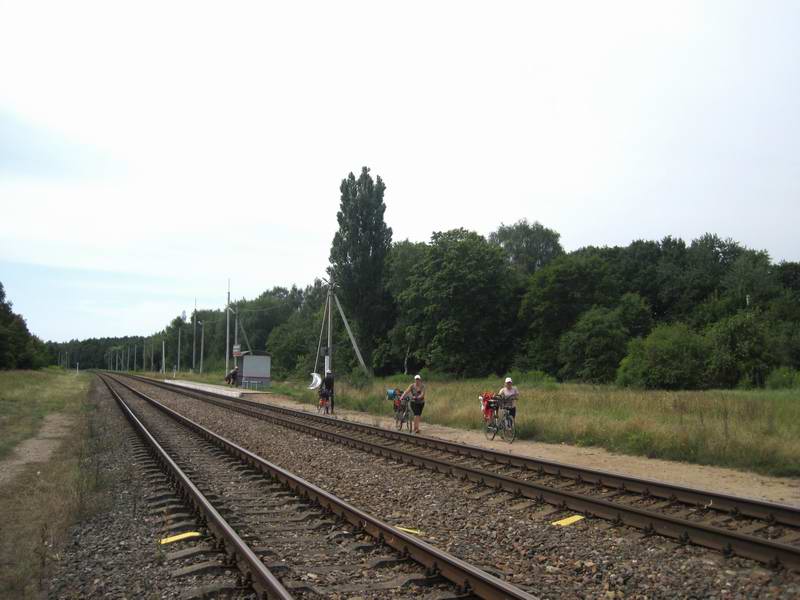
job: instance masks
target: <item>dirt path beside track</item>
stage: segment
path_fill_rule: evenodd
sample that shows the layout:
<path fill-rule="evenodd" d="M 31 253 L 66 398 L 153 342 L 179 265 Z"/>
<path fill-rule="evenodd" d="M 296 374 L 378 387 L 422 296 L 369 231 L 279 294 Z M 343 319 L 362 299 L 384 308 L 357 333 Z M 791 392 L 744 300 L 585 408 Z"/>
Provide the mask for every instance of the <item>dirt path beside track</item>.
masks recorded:
<path fill-rule="evenodd" d="M 36 435 L 23 441 L 17 445 L 11 455 L 0 462 L 0 485 L 3 485 L 9 481 L 27 465 L 31 463 L 41 463 L 46 462 L 57 448 L 68 431 L 73 422 L 72 418 L 61 413 L 50 413 L 44 417 L 42 426 Z"/>
<path fill-rule="evenodd" d="M 563 444 L 551 444 L 519 439 L 510 445 L 500 441 L 487 441 L 481 432 L 423 423 L 421 434 L 446 440 L 465 443 L 511 453 L 589 468 L 609 471 L 630 476 L 656 480 L 723 493 L 765 500 L 800 507 L 800 479 L 773 477 L 722 467 L 708 466 L 614 453 L 599 447 L 580 447 Z M 345 409 L 337 409 L 338 418 L 350 420 L 386 428 L 393 427 L 393 419 Z M 287 397 L 273 394 L 256 395 L 248 394 L 247 399 L 279 405 L 315 413 L 315 407 L 297 402 Z"/>

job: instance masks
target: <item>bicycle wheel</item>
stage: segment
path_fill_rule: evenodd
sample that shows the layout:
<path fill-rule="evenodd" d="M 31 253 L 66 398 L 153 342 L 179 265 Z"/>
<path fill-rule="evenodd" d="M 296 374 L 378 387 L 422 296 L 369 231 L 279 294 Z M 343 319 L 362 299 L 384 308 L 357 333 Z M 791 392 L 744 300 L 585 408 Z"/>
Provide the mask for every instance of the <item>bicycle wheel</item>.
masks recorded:
<path fill-rule="evenodd" d="M 402 430 L 404 419 L 404 413 L 398 410 L 396 411 L 395 412 L 395 423 L 396 429 L 401 430 Z"/>
<path fill-rule="evenodd" d="M 487 440 L 492 441 L 495 437 L 497 433 L 497 422 L 495 418 L 493 418 L 486 421 L 485 430 L 485 436 Z"/>
<path fill-rule="evenodd" d="M 413 412 L 410 408 L 406 410 L 405 418 L 408 431 L 409 432 L 413 431 L 412 430 L 413 424 L 413 419 L 414 417 Z"/>
<path fill-rule="evenodd" d="M 501 430 L 501 436 L 503 440 L 509 443 L 513 443 L 516 433 L 514 420 L 508 415 L 504 418 Z"/>

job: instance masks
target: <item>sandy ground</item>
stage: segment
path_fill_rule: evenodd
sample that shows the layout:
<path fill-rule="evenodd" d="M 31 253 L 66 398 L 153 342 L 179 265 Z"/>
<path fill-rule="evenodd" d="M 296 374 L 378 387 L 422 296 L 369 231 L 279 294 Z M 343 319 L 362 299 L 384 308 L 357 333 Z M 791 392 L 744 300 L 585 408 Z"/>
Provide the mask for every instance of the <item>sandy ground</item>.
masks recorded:
<path fill-rule="evenodd" d="M 612 453 L 600 447 L 580 447 L 563 444 L 551 444 L 517 439 L 510 445 L 501 441 L 487 441 L 481 432 L 423 423 L 421 434 L 451 441 L 461 442 L 519 455 L 612 472 L 640 478 L 657 480 L 679 485 L 763 500 L 800 507 L 800 479 L 771 477 L 727 468 L 700 465 Z M 350 420 L 387 428 L 393 428 L 393 419 L 345 409 L 337 409 L 337 418 Z M 273 394 L 256 395 L 252 393 L 246 399 L 285 406 L 310 412 L 315 411 L 315 407 L 296 402 L 287 397 Z"/>
<path fill-rule="evenodd" d="M 42 427 L 36 435 L 18 444 L 11 455 L 6 459 L 0 461 L 0 486 L 9 481 L 24 467 L 28 464 L 46 462 L 50 457 L 68 431 L 73 419 L 65 415 L 58 413 L 52 413 L 45 416 Z"/>

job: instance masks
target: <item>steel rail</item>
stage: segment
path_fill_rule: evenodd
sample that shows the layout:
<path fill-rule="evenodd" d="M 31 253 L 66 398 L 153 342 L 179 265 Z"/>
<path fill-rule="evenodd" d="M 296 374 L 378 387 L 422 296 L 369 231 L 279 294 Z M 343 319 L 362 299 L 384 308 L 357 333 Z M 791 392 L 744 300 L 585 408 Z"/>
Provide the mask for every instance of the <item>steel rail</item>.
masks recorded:
<path fill-rule="evenodd" d="M 489 600 L 506 599 L 535 600 L 533 596 L 513 585 L 503 581 L 468 563 L 436 548 L 377 519 L 328 492 L 272 463 L 180 414 L 115 377 L 111 377 L 114 381 L 177 421 L 226 451 L 283 484 L 296 493 L 317 503 L 322 507 L 427 568 L 429 574 L 439 574 L 453 583 L 460 589 Z"/>
<path fill-rule="evenodd" d="M 241 571 L 246 574 L 247 581 L 262 598 L 285 600 L 291 600 L 293 597 L 253 551 L 219 513 L 185 473 L 169 455 L 106 379 L 101 375 L 100 378 L 107 387 L 130 422 L 152 450 L 160 463 L 166 467 L 174 480 L 204 519 L 219 540 L 224 540 L 226 549 L 230 549 Z"/>
<path fill-rule="evenodd" d="M 522 456 L 463 443 L 458 443 L 421 435 L 412 435 L 366 424 L 340 420 L 303 411 L 236 398 L 205 391 L 200 392 L 149 378 L 129 376 L 166 389 L 200 399 L 210 396 L 232 403 L 248 406 L 264 411 L 274 412 L 341 428 L 377 436 L 387 439 L 471 458 L 475 458 L 534 471 L 542 475 L 549 475 L 595 485 L 705 508 L 728 513 L 735 517 L 745 517 L 800 528 L 800 509 L 787 505 L 693 488 L 571 465 L 559 462 Z"/>
<path fill-rule="evenodd" d="M 231 406 L 231 398 L 204 392 L 196 395 L 180 387 L 166 384 L 161 387 L 257 418 L 267 420 L 384 457 L 396 459 L 510 492 L 519 496 L 541 501 L 641 529 L 648 533 L 659 534 L 685 543 L 689 542 L 723 552 L 727 555 L 737 555 L 775 566 L 779 565 L 795 570 L 800 570 L 800 548 L 771 540 L 687 520 L 568 491 L 449 462 L 385 446 L 303 423 L 304 417 L 311 417 L 313 421 L 322 421 L 326 426 L 343 422 L 299 411 L 290 411 L 291 417 L 282 417 L 272 414 L 274 407 L 248 401 L 235 402 L 238 406 Z M 415 441 L 419 437 L 396 433 L 404 441 Z M 383 429 L 365 426 L 371 431 L 387 432 Z M 216 396 L 225 402 L 207 397 L 210 395 Z M 283 413 L 286 409 L 280 408 L 276 412 Z M 154 381 L 145 379 L 149 384 Z"/>

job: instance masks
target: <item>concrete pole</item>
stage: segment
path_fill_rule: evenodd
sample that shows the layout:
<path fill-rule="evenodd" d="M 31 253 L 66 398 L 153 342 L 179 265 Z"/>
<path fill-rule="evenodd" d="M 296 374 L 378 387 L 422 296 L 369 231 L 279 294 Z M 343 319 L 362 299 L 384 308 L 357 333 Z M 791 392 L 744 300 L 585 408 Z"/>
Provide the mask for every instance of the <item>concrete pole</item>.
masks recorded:
<path fill-rule="evenodd" d="M 196 321 L 197 305 L 196 298 L 195 296 L 194 311 L 192 316 L 193 326 L 193 338 L 192 361 L 192 371 L 194 372 L 196 365 L 195 361 L 196 351 L 196 333 L 197 325 Z"/>
<path fill-rule="evenodd" d="M 238 325 L 239 327 L 238 318 L 238 311 L 234 313 L 235 317 L 234 332 L 234 346 L 238 345 Z M 234 357 L 234 367 L 238 366 L 238 357 Z"/>
<path fill-rule="evenodd" d="M 137 369 L 137 346 L 138 345 L 134 344 L 133 349 L 133 367 L 134 373 Z"/>
<path fill-rule="evenodd" d="M 179 326 L 178 335 L 178 341 L 177 362 L 177 371 L 180 372 L 180 368 L 181 348 L 181 329 Z"/>
<path fill-rule="evenodd" d="M 200 358 L 200 374 L 204 373 L 203 372 L 203 365 L 204 343 L 204 322 L 199 322 L 201 329 L 201 335 Z"/>
<path fill-rule="evenodd" d="M 328 306 L 328 328 L 327 332 L 328 336 L 328 358 L 326 370 L 333 372 L 333 365 L 332 328 L 332 316 L 333 312 L 332 295 L 332 282 L 328 288 L 328 296 L 327 300 Z"/>
<path fill-rule="evenodd" d="M 226 309 L 226 339 L 225 362 L 225 371 L 227 376 L 229 366 L 230 347 L 229 349 L 230 341 L 229 342 L 230 334 L 230 279 L 228 279 L 228 287 Z"/>
<path fill-rule="evenodd" d="M 162 373 L 165 377 L 166 375 L 166 360 L 165 345 L 165 341 L 162 337 L 162 356 L 161 367 Z"/>

